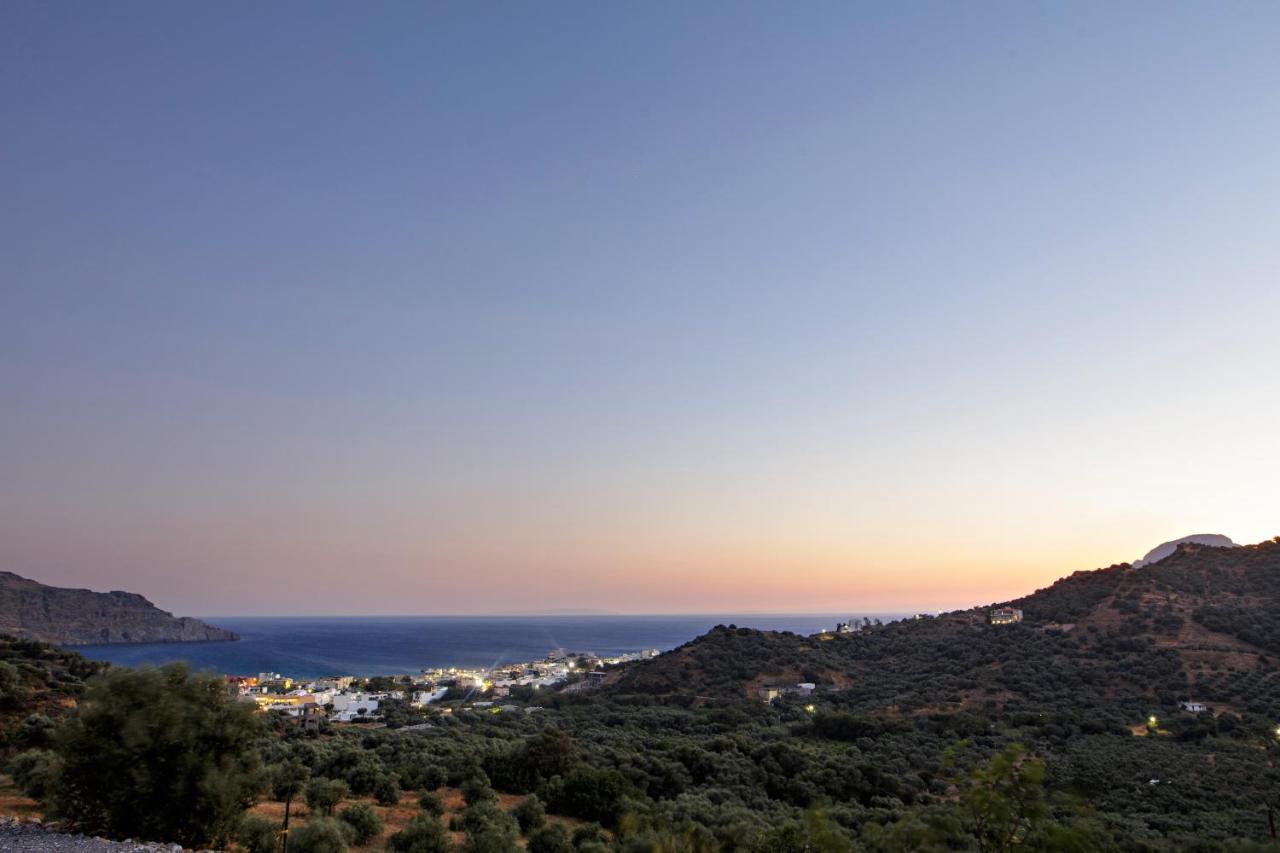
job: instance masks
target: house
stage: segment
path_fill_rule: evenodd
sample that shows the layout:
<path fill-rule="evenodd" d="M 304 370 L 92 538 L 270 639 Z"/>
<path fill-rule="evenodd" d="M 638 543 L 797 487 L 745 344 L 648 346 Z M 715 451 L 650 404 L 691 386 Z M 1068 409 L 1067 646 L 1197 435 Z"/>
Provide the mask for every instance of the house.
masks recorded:
<path fill-rule="evenodd" d="M 292 695 L 269 694 L 256 694 L 251 697 L 259 711 L 280 711 L 291 717 L 302 716 L 308 706 L 316 707 L 315 697 L 309 694 L 297 693 Z"/>
<path fill-rule="evenodd" d="M 434 690 L 428 691 L 416 691 L 412 696 L 411 704 L 416 707 L 423 707 L 433 702 L 441 700 L 449 692 L 449 687 L 439 687 Z"/>
<path fill-rule="evenodd" d="M 337 722 L 348 722 L 373 716 L 379 705 L 379 701 L 387 698 L 387 694 L 383 693 L 377 694 L 357 692 L 339 694 L 333 698 L 333 719 Z"/>
<path fill-rule="evenodd" d="M 816 688 L 816 684 L 807 682 L 791 685 L 767 685 L 758 689 L 757 693 L 759 697 L 767 703 L 771 703 L 779 697 L 789 695 L 810 696 Z"/>
<path fill-rule="evenodd" d="M 301 721 L 303 731 L 310 731 L 319 732 L 326 716 L 324 709 L 315 704 L 304 706 L 302 714 Z"/>
<path fill-rule="evenodd" d="M 1023 619 L 1023 610 L 1009 607 L 1002 607 L 991 610 L 989 616 L 989 622 L 993 625 L 1003 625 L 1020 623 Z"/>
<path fill-rule="evenodd" d="M 1208 710 L 1207 705 L 1201 702 L 1189 701 L 1185 701 L 1179 703 L 1182 710 L 1189 713 L 1194 713 L 1196 714 L 1205 712 Z"/>

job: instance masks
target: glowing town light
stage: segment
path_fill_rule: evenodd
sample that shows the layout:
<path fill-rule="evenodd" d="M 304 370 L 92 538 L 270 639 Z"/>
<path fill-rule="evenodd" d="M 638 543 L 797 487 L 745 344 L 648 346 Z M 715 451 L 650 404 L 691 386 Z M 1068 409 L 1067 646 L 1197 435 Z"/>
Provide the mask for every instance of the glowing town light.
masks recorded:
<path fill-rule="evenodd" d="M 807 704 L 804 708 L 805 711 L 811 714 L 815 713 L 816 709 L 814 704 Z"/>
<path fill-rule="evenodd" d="M 1156 727 L 1158 723 L 1157 715 L 1151 714 L 1148 719 L 1148 726 L 1152 728 Z"/>

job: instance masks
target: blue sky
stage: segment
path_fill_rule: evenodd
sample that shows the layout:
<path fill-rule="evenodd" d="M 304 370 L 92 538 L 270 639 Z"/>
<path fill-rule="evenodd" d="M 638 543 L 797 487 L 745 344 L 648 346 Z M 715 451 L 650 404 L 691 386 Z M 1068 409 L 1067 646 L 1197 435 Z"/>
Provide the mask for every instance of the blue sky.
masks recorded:
<path fill-rule="evenodd" d="M 963 605 L 1023 591 L 1069 571 L 1138 556 L 1161 539 L 1212 530 L 1246 541 L 1276 534 L 1277 217 L 1280 212 L 1280 11 L 1270 4 L 565 4 L 559 5 L 7 4 L 0 11 L 0 268 L 0 401 L 0 563 L 51 583 L 137 590 L 183 612 L 466 612 L 571 606 L 647 611 Z"/>

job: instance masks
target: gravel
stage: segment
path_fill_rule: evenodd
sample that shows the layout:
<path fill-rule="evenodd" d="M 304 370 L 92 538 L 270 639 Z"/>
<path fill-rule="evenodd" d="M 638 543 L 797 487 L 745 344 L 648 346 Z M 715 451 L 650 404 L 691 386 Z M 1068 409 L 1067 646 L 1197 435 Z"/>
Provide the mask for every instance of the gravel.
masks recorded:
<path fill-rule="evenodd" d="M 179 845 L 137 842 L 130 840 L 119 842 L 76 834 L 58 832 L 34 820 L 22 820 L 3 818 L 0 822 L 0 851 L 32 851 L 36 853 L 115 853 L 175 853 L 184 849 Z"/>

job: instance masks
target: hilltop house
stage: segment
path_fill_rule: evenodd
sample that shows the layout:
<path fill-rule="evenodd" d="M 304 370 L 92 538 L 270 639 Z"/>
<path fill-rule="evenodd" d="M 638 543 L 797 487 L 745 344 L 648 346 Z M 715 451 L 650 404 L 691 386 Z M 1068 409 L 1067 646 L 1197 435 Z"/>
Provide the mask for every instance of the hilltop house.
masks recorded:
<path fill-rule="evenodd" d="M 1182 710 L 1189 713 L 1202 713 L 1208 710 L 1207 705 L 1201 702 L 1189 701 L 1179 702 L 1179 704 Z"/>
<path fill-rule="evenodd" d="M 757 691 L 759 697 L 767 703 L 771 703 L 781 696 L 787 695 L 810 696 L 817 687 L 814 683 L 807 682 L 798 684 L 782 685 L 765 685 Z"/>
<path fill-rule="evenodd" d="M 1023 619 L 1023 610 L 1009 607 L 1001 607 L 990 610 L 989 619 L 990 624 L 995 625 L 1003 625 L 1020 623 Z"/>

